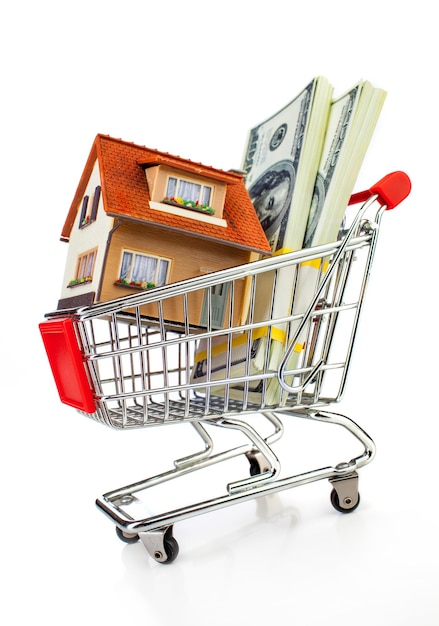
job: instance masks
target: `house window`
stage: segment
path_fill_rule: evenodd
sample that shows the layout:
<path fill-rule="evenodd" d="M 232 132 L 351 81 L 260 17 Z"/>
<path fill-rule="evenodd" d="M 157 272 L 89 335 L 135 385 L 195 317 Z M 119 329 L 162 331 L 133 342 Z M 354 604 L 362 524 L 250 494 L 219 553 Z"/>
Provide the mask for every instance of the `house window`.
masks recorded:
<path fill-rule="evenodd" d="M 162 257 L 142 254 L 136 252 L 125 250 L 123 252 L 118 283 L 121 284 L 145 288 L 149 288 L 166 284 L 168 277 L 170 265 L 170 260 Z"/>
<path fill-rule="evenodd" d="M 212 195 L 212 186 L 201 184 L 192 181 L 169 176 L 166 191 L 166 199 L 180 199 L 184 202 L 193 203 L 197 205 L 206 206 L 210 206 Z"/>
<path fill-rule="evenodd" d="M 87 195 L 84 196 L 82 204 L 79 222 L 79 228 L 83 228 L 96 220 L 97 211 L 101 192 L 101 187 L 97 186 L 94 192 L 92 202 L 90 202 L 90 197 Z"/>
<path fill-rule="evenodd" d="M 75 276 L 70 282 L 68 286 L 71 287 L 81 284 L 87 283 L 92 281 L 93 273 L 94 266 L 96 257 L 96 248 L 80 255 L 77 260 Z"/>

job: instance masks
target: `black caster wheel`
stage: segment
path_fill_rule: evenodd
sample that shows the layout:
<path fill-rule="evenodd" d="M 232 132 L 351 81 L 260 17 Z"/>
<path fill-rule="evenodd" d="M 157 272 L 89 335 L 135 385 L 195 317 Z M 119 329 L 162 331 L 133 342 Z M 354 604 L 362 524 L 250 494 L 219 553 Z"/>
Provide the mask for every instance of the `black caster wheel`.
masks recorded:
<path fill-rule="evenodd" d="M 357 502 L 352 506 L 348 497 L 346 503 L 340 503 L 340 500 L 336 490 L 332 489 L 330 497 L 332 506 L 339 512 L 344 513 L 349 513 L 357 509 L 360 503 L 360 496 L 359 492 Z"/>
<path fill-rule="evenodd" d="M 132 543 L 136 543 L 139 539 L 139 535 L 135 533 L 129 533 L 122 530 L 118 527 L 116 525 L 116 533 L 119 539 L 124 542 L 129 544 Z"/>
<path fill-rule="evenodd" d="M 161 553 L 158 553 L 156 557 L 162 564 L 167 564 L 171 563 L 176 560 L 179 553 L 179 547 L 178 543 L 174 537 L 172 533 L 172 527 L 169 527 L 165 534 L 164 539 L 164 548 L 166 555 L 166 559 L 163 561 Z"/>
<path fill-rule="evenodd" d="M 250 466 L 249 470 L 250 476 L 254 476 L 258 475 L 262 473 L 262 470 L 260 465 L 258 461 L 255 457 L 248 457 L 249 462 Z"/>
<path fill-rule="evenodd" d="M 268 471 L 269 467 L 267 462 L 265 458 L 260 454 L 252 454 L 248 453 L 250 454 L 246 454 L 250 467 L 249 472 L 251 476 L 256 476 Z"/>

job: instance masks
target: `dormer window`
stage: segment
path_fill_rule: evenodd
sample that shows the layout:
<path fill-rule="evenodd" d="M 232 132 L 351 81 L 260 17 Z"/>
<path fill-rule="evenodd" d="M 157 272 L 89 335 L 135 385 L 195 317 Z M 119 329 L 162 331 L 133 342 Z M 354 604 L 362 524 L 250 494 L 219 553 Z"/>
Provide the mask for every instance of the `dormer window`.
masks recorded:
<path fill-rule="evenodd" d="M 212 195 L 212 186 L 201 184 L 188 180 L 169 176 L 167 184 L 165 201 L 171 202 L 173 201 L 188 208 L 198 208 L 213 211 L 210 206 Z"/>
<path fill-rule="evenodd" d="M 195 174 L 164 165 L 146 167 L 145 171 L 150 197 L 149 205 L 151 209 L 188 219 L 199 221 L 222 227 L 227 227 L 227 223 L 223 216 L 226 188 L 226 181 L 210 177 L 202 172 Z"/>
<path fill-rule="evenodd" d="M 96 220 L 96 218 L 100 196 L 101 191 L 101 187 L 97 186 L 94 192 L 92 202 L 90 202 L 90 197 L 86 194 L 83 199 L 79 221 L 79 228 L 82 228 L 90 224 Z"/>

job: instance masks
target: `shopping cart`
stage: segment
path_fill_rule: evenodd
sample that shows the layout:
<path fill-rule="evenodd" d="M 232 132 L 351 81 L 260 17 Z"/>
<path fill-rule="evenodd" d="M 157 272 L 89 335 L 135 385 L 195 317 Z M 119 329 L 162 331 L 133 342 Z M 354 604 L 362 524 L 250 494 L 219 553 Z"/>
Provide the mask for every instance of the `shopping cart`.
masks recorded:
<path fill-rule="evenodd" d="M 350 204 L 356 207 L 354 217 L 345 225 L 340 239 L 329 244 L 280 255 L 88 307 L 48 314 L 40 329 L 61 400 L 91 418 L 114 429 L 135 429 L 164 424 L 189 423 L 203 440 L 203 450 L 175 461 L 168 471 L 115 490 L 97 498 L 96 505 L 114 522 L 118 536 L 127 543 L 141 540 L 152 558 L 163 564 L 175 560 L 179 547 L 173 535 L 173 524 L 191 517 L 324 478 L 332 484 L 331 503 L 340 512 L 352 512 L 359 504 L 358 469 L 370 462 L 376 453 L 373 440 L 350 418 L 324 409 L 341 400 L 345 387 L 357 328 L 384 210 L 393 208 L 410 193 L 411 182 L 403 172 L 393 172 L 365 192 L 352 196 Z M 272 448 L 285 431 L 281 419 L 284 415 L 343 426 L 361 443 L 362 453 L 350 460 L 292 476 L 281 476 L 281 463 Z M 245 461 L 246 475 L 228 483 L 223 494 L 161 513 L 144 513 L 150 489 L 204 468 L 239 457 Z M 191 298 L 202 296 L 210 305 L 219 286 L 227 288 L 227 307 L 221 328 L 216 326 L 210 314 L 202 325 L 194 325 L 189 314 Z M 214 453 L 211 426 L 234 430 L 244 437 L 245 443 Z M 246 317 L 236 326 L 234 307 L 239 281 L 245 281 L 247 297 Z M 288 307 L 281 316 L 276 313 L 280 289 L 285 289 L 286 278 L 291 286 Z M 178 322 L 165 316 L 176 301 L 185 314 Z M 258 311 L 262 290 L 269 315 L 262 319 Z M 270 428 L 267 435 L 255 426 L 254 415 Z"/>

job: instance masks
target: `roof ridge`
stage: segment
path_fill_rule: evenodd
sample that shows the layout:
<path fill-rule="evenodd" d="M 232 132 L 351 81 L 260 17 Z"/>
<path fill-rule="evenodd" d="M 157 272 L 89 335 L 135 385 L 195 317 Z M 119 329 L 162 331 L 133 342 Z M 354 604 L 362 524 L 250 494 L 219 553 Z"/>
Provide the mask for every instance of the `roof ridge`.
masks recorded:
<path fill-rule="evenodd" d="M 211 165 L 206 165 L 201 162 L 192 160 L 188 158 L 166 152 L 155 148 L 151 148 L 144 145 L 114 137 L 109 135 L 98 133 L 97 138 L 107 140 L 142 150 L 160 157 L 174 162 L 177 161 L 184 163 L 191 167 L 200 167 L 208 171 L 217 172 L 226 177 L 231 181 L 233 180 L 237 182 L 241 181 L 244 177 L 244 173 L 236 169 L 225 170 Z M 143 164 L 142 159 L 138 159 L 137 161 L 139 165 Z"/>

